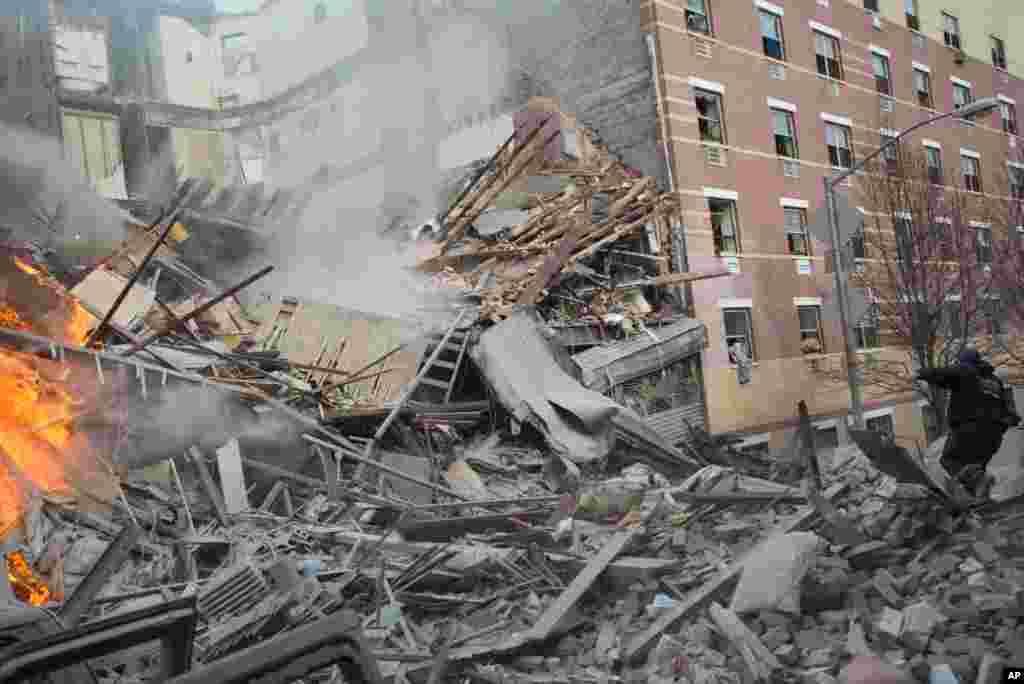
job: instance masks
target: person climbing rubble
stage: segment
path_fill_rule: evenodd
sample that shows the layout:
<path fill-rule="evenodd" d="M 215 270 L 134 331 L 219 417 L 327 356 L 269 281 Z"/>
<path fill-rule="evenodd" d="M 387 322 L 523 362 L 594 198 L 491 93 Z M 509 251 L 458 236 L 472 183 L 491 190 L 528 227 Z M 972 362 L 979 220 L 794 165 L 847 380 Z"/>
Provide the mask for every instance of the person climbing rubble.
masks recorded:
<path fill-rule="evenodd" d="M 924 370 L 918 373 L 917 379 L 951 392 L 948 411 L 949 434 L 939 462 L 949 475 L 959 481 L 972 496 L 987 497 L 994 479 L 986 474 L 987 466 L 1000 447 L 1006 430 L 1021 423 L 1021 419 L 1008 399 L 1011 395 L 991 364 L 984 360 L 976 349 L 967 349 L 960 354 L 958 366 Z"/>

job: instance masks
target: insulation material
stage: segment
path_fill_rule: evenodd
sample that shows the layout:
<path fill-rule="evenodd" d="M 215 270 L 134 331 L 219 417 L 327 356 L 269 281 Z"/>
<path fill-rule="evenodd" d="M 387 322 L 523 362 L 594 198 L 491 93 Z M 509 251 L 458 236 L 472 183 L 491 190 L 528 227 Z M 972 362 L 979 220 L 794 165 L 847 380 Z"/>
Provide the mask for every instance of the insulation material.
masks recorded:
<path fill-rule="evenodd" d="M 586 463 L 609 456 L 616 438 L 616 431 L 628 433 L 630 439 L 658 451 L 679 463 L 682 457 L 634 413 L 601 394 L 585 388 L 560 368 L 533 318 L 524 312 L 519 312 L 484 332 L 472 353 L 473 359 L 501 402 L 517 421 L 529 423 L 544 435 L 555 454 L 577 463 Z"/>
<path fill-rule="evenodd" d="M 824 545 L 824 540 L 811 532 L 798 532 L 785 535 L 758 550 L 746 566 L 756 571 L 742 573 L 733 597 L 731 608 L 736 614 L 745 614 L 760 611 L 776 611 L 800 615 L 800 586 L 804 576 L 814 561 L 816 552 Z"/>

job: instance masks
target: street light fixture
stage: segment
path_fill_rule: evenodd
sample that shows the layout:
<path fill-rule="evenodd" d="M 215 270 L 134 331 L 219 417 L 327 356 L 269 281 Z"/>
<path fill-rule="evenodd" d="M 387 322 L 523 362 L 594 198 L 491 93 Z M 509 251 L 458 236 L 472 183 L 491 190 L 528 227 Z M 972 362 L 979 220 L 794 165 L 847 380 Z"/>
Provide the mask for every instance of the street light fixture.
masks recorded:
<path fill-rule="evenodd" d="M 855 427 L 864 430 L 864 408 L 859 375 L 859 362 L 851 333 L 849 292 L 844 262 L 840 250 L 839 218 L 834 194 L 836 185 L 860 170 L 870 161 L 898 143 L 904 137 L 915 130 L 947 118 L 969 119 L 989 112 L 999 107 L 999 100 L 991 97 L 977 100 L 954 111 L 941 114 L 918 123 L 900 132 L 875 151 L 850 168 L 840 173 L 823 177 L 834 265 L 835 288 L 837 293 L 842 330 L 852 413 Z"/>

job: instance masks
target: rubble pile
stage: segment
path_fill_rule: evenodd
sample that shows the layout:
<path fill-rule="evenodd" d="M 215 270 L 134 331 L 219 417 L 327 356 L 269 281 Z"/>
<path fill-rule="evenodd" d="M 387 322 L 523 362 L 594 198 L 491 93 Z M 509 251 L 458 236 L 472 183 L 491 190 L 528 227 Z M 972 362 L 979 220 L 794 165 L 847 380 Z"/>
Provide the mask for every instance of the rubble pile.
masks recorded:
<path fill-rule="evenodd" d="M 695 373 L 679 365 L 701 349 L 703 326 L 683 316 L 670 286 L 720 274 L 674 274 L 670 234 L 676 202 L 617 161 L 566 115 L 536 103 L 513 137 L 459 192 L 419 268 L 460 292 L 455 312 L 444 312 L 416 354 L 394 344 L 343 364 L 353 339 L 317 340 L 318 353 L 299 361 L 275 344 L 300 319 L 301 305 L 285 300 L 270 328 L 249 316 L 233 295 L 268 272 L 267 268 L 224 291 L 185 267 L 173 246 L 190 238 L 173 208 L 70 290 L 54 289 L 69 316 L 44 320 L 16 296 L 5 304 L 0 344 L 35 372 L 17 386 L 25 405 L 53 409 L 42 422 L 37 411 L 0 409 L 6 437 L 44 434 L 49 474 L 11 438 L 0 442 L 6 583 L 0 583 L 0 683 L 87 660 L 98 681 L 535 682 L 833 683 L 853 655 L 875 654 L 926 681 L 932 665 L 947 665 L 966 683 L 991 663 L 1024 655 L 1024 519 L 1011 514 L 1017 501 L 963 506 L 910 457 L 893 458 L 865 436 L 821 459 L 799 439 L 782 452 L 751 459 L 687 420 L 704 409 L 691 393 Z M 627 321 L 643 334 L 558 346 L 557 324 L 618 325 Z M 165 302 L 150 266 L 158 254 L 161 264 L 193 284 Z M 655 256 L 629 243 L 639 232 L 661 247 Z M 172 405 L 190 418 L 185 427 L 163 425 Z M 805 404 L 800 403 L 800 433 L 811 431 Z M 98 453 L 90 472 L 76 456 Z M 564 347 L 590 347 L 570 356 Z"/>

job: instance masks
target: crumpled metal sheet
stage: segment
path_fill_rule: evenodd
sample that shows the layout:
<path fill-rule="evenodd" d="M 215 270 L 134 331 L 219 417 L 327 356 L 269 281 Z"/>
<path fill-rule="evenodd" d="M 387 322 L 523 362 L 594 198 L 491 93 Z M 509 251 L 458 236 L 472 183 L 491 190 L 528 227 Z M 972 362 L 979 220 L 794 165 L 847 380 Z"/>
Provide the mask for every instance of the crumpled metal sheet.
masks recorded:
<path fill-rule="evenodd" d="M 886 439 L 880 432 L 850 428 L 849 432 L 852 439 L 879 471 L 894 478 L 897 482 L 920 485 L 945 498 L 949 498 L 949 494 L 913 456 L 908 450 Z"/>

